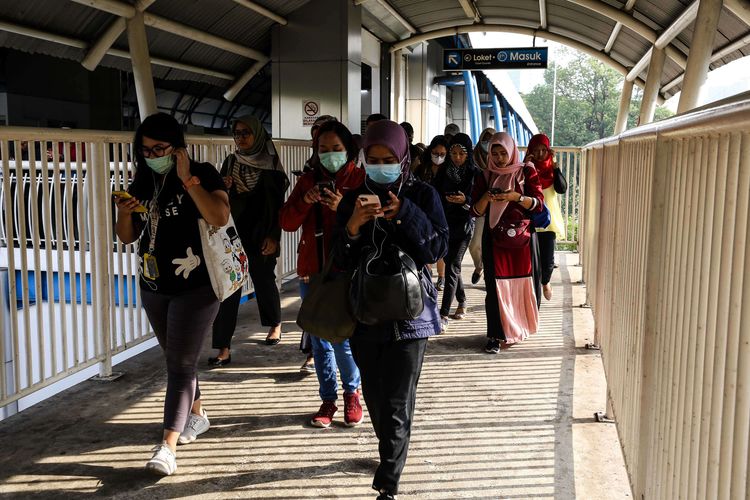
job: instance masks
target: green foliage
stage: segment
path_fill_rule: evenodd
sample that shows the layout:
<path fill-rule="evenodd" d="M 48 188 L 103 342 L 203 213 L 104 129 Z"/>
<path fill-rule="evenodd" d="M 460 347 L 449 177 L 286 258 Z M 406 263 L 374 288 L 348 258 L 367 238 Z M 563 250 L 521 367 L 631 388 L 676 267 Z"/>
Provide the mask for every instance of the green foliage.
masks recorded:
<path fill-rule="evenodd" d="M 596 59 L 581 53 L 569 52 L 570 62 L 564 66 L 557 66 L 557 88 L 555 123 L 555 144 L 559 146 L 582 146 L 590 142 L 612 135 L 617 115 L 621 93 L 623 78 L 621 74 Z M 538 85 L 523 97 L 528 109 L 541 132 L 551 135 L 552 125 L 552 98 L 555 63 L 552 63 L 545 72 L 543 84 Z M 629 113 L 628 128 L 634 127 L 638 118 L 641 100 L 641 92 L 634 92 Z M 671 112 L 664 108 L 656 108 L 655 121 L 671 116 Z"/>

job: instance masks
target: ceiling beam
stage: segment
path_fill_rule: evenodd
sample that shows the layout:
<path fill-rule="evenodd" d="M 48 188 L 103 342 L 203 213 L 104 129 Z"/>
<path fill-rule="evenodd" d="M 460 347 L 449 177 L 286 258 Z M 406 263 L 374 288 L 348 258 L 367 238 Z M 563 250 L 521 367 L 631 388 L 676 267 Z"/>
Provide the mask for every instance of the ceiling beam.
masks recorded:
<path fill-rule="evenodd" d="M 233 0 L 238 4 L 270 19 L 281 25 L 287 25 L 288 23 L 287 19 L 268 9 L 256 3 L 249 0 Z"/>
<path fill-rule="evenodd" d="M 113 14 L 121 17 L 128 18 L 128 19 L 134 17 L 136 13 L 136 8 L 132 5 L 115 0 L 70 0 L 76 3 Z"/>
<path fill-rule="evenodd" d="M 93 71 L 98 65 L 108 50 L 126 29 L 126 18 L 118 17 L 107 29 L 94 44 L 92 44 L 81 63 L 88 71 Z M 139 0 L 136 4 L 136 11 L 141 12 L 148 8 L 155 0 Z"/>
<path fill-rule="evenodd" d="M 90 46 L 87 42 L 64 36 L 50 33 L 19 25 L 0 21 L 0 30 L 14 33 L 67 46 L 81 49 L 85 49 Z M 173 69 L 178 69 L 194 73 L 226 80 L 233 80 L 235 77 L 229 74 L 179 62 L 156 57 L 151 57 L 152 64 Z M 127 51 L 116 49 L 110 49 L 105 52 L 109 55 L 123 58 L 130 59 L 130 55 Z"/>
<path fill-rule="evenodd" d="M 724 0 L 723 6 L 747 25 L 750 26 L 750 3 L 746 0 Z"/>
<path fill-rule="evenodd" d="M 500 32 L 513 33 L 542 38 L 560 43 L 576 49 L 598 59 L 624 75 L 628 74 L 628 68 L 593 46 L 567 36 L 544 30 L 511 25 L 482 23 L 478 24 L 445 28 L 422 33 L 396 43 L 391 46 L 390 52 L 395 52 L 411 45 L 438 38 L 476 32 Z M 646 83 L 638 77 L 634 82 L 642 88 Z"/>
<path fill-rule="evenodd" d="M 653 45 L 641 58 L 633 67 L 626 77 L 630 82 L 639 75 L 649 63 L 653 52 L 653 47 L 660 49 L 666 48 L 671 42 L 675 38 L 693 22 L 697 15 L 700 0 L 695 0 L 690 6 L 683 11 L 683 13 L 668 26 L 657 39 Z"/>
<path fill-rule="evenodd" d="M 231 86 L 226 90 L 223 96 L 227 101 L 232 101 L 239 93 L 246 84 L 267 64 L 270 59 L 266 57 L 264 60 L 260 60 L 253 64 L 249 69 L 233 82 Z"/>
<path fill-rule="evenodd" d="M 400 23 L 412 34 L 418 33 L 418 30 L 407 20 L 386 0 L 373 0 L 380 4 L 386 10 Z M 355 0 L 354 3 L 356 5 L 361 5 L 370 0 Z"/>
<path fill-rule="evenodd" d="M 616 22 L 616 23 L 609 38 L 604 50 L 605 53 L 609 54 L 621 30 L 622 26 L 621 22 Z M 628 0 L 624 6 L 623 11 L 630 13 L 635 5 L 636 0 Z"/>
<path fill-rule="evenodd" d="M 208 45 L 252 59 L 259 60 L 268 57 L 261 52 L 237 43 L 189 26 L 144 11 L 144 22 L 147 26 Z M 131 5 L 115 0 L 71 0 L 77 3 L 130 19 L 135 16 L 137 9 Z M 148 0 L 140 0 L 144 6 Z"/>
<path fill-rule="evenodd" d="M 546 7 L 546 0 L 539 0 L 540 23 L 541 28 L 543 29 L 547 29 L 548 27 Z"/>
<path fill-rule="evenodd" d="M 746 46 L 750 45 L 750 35 L 746 35 L 724 46 L 713 53 L 710 59 L 712 63 Z M 680 83 L 681 83 L 684 78 L 684 70 L 683 73 L 679 75 L 661 88 L 661 92 L 665 93 Z"/>
<path fill-rule="evenodd" d="M 656 32 L 644 23 L 634 18 L 630 13 L 619 10 L 600 0 L 566 0 L 569 2 L 580 6 L 597 13 L 612 20 L 616 21 L 635 32 L 653 44 L 656 40 L 657 36 Z"/>
<path fill-rule="evenodd" d="M 474 0 L 458 0 L 467 17 L 475 22 L 481 22 L 481 16 L 475 3 Z"/>
<path fill-rule="evenodd" d="M 147 26 L 211 46 L 239 55 L 252 59 L 258 60 L 268 57 L 264 54 L 256 50 L 243 45 L 174 21 L 163 17 L 148 13 L 144 13 L 144 22 Z"/>

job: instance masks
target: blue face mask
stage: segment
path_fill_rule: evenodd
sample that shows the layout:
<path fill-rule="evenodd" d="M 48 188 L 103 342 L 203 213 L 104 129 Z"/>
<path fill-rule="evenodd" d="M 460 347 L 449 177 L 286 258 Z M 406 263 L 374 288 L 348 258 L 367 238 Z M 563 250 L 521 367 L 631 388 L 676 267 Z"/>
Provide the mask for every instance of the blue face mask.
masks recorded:
<path fill-rule="evenodd" d="M 367 176 L 373 181 L 379 184 L 386 185 L 391 184 L 397 181 L 401 174 L 401 164 L 366 164 L 365 169 Z"/>
<path fill-rule="evenodd" d="M 486 153 L 488 153 L 489 143 L 489 141 L 481 141 L 480 144 L 481 149 Z"/>
<path fill-rule="evenodd" d="M 336 173 L 346 164 L 347 160 L 347 152 L 328 152 L 324 153 L 319 153 L 319 158 L 321 163 L 325 169 L 332 173 Z"/>
<path fill-rule="evenodd" d="M 147 164 L 152 170 L 158 174 L 164 174 L 168 172 L 173 167 L 174 163 L 174 158 L 171 154 L 160 157 L 152 158 L 144 158 Z"/>

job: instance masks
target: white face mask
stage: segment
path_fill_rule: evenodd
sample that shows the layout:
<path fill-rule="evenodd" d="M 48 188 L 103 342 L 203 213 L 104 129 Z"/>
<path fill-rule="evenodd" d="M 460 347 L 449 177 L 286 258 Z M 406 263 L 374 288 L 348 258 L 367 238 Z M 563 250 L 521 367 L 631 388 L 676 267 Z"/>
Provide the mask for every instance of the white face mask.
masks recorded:
<path fill-rule="evenodd" d="M 431 158 L 433 163 L 436 165 L 441 165 L 445 160 L 447 155 L 443 155 L 431 154 Z"/>

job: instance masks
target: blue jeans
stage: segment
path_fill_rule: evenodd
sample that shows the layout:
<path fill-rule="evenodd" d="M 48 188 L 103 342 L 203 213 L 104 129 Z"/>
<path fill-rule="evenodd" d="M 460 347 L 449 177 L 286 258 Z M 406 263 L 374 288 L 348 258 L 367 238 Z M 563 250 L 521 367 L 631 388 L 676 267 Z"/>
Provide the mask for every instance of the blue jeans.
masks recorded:
<path fill-rule="evenodd" d="M 359 370 L 354 360 L 350 346 L 349 340 L 334 344 L 310 334 L 316 373 L 319 383 L 319 393 L 322 401 L 337 401 L 337 372 L 339 370 L 343 387 L 345 392 L 354 392 L 359 388 L 361 380 Z M 300 282 L 300 297 L 304 298 L 308 289 L 308 284 Z"/>

